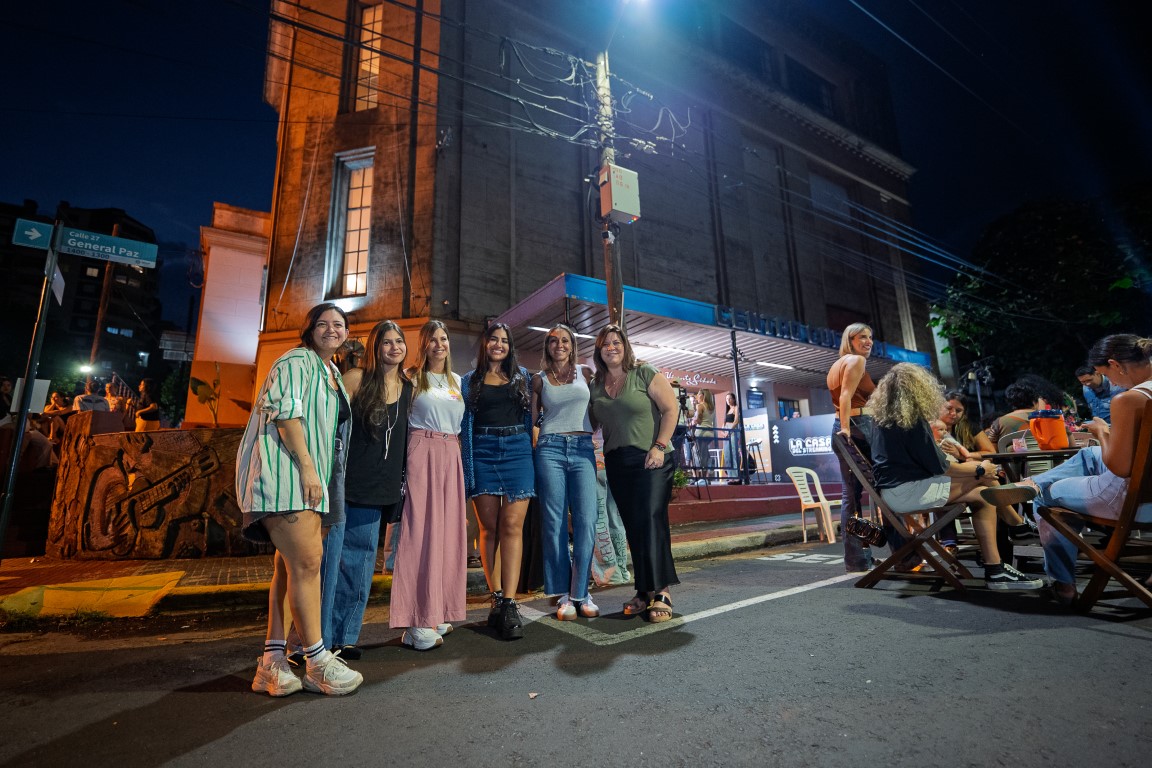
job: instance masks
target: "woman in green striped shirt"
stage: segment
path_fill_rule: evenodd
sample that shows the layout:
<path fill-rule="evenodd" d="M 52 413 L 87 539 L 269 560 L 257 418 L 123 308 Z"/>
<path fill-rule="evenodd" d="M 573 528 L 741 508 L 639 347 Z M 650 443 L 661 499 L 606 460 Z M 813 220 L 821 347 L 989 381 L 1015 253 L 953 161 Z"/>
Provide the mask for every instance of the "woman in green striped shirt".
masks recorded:
<path fill-rule="evenodd" d="M 353 692 L 364 678 L 324 647 L 321 625 L 321 595 L 322 527 L 342 521 L 342 500 L 329 500 L 328 489 L 334 461 L 344 461 L 342 444 L 349 431 L 351 411 L 339 372 L 331 358 L 347 339 L 347 315 L 330 302 L 310 309 L 300 336 L 302 345 L 285 353 L 273 365 L 254 405 L 237 457 L 237 498 L 243 514 L 243 535 L 255 541 L 270 541 L 276 546 L 275 567 L 269 595 L 269 616 L 265 647 L 252 687 L 254 691 L 280 697 L 304 689 L 335 696 Z M 289 605 L 295 626 L 306 645 L 307 670 L 302 685 L 286 661 L 285 607 Z"/>

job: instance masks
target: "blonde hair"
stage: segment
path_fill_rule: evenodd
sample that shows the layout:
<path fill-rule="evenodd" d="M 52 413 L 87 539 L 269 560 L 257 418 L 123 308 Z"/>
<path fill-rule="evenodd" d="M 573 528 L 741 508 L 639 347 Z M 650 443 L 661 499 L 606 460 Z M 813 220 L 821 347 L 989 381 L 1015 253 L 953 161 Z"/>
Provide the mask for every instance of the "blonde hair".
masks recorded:
<path fill-rule="evenodd" d="M 872 332 L 872 328 L 868 325 L 861 322 L 851 324 L 845 328 L 843 332 L 839 349 L 839 355 L 842 357 L 849 354 L 854 354 L 851 345 L 851 341 L 862 332 L 867 331 Z"/>
<path fill-rule="evenodd" d="M 893 426 L 908 430 L 921 421 L 930 422 L 938 418 L 944 401 L 938 381 L 930 371 L 912 363 L 898 363 L 878 383 L 868 402 L 876 425 L 883 427 Z"/>
<path fill-rule="evenodd" d="M 709 411 L 715 411 L 715 403 L 712 391 L 706 388 L 702 388 L 698 394 L 700 399 Z"/>
<path fill-rule="evenodd" d="M 418 344 L 418 354 L 413 366 L 408 372 L 409 378 L 413 383 L 416 394 L 429 390 L 431 386 L 428 376 L 428 348 L 436 331 L 442 329 L 448 337 L 447 326 L 440 320 L 429 320 L 421 329 Z M 450 351 L 445 360 L 445 372 L 449 389 L 453 392 L 457 390 L 452 374 L 453 370 Z"/>

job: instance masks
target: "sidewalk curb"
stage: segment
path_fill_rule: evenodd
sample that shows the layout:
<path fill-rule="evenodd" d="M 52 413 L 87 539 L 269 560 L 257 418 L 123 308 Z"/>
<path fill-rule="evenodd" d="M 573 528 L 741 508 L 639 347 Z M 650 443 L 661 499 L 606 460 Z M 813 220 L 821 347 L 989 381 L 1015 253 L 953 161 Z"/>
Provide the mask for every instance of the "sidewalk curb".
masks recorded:
<path fill-rule="evenodd" d="M 157 613 L 267 607 L 269 585 L 267 581 L 225 585 L 175 587 L 152 610 Z M 799 526 L 790 526 L 770 531 L 717 537 L 691 541 L 674 542 L 672 546 L 673 559 L 677 562 L 688 561 L 767 548 L 800 542 L 801 535 Z M 487 593 L 487 586 L 482 570 L 469 569 L 467 581 L 467 594 L 482 595 Z M 391 590 L 392 575 L 375 574 L 373 580 L 370 598 L 379 598 L 387 595 Z"/>

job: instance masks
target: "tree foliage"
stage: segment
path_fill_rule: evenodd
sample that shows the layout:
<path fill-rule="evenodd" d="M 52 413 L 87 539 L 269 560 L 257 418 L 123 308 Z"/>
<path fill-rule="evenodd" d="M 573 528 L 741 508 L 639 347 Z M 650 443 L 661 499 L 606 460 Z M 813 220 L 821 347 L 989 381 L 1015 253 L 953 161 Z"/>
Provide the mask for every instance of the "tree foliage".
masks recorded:
<path fill-rule="evenodd" d="M 1038 373 L 1056 382 L 1069 382 L 1093 342 L 1108 333 L 1133 332 L 1148 336 L 1152 329 L 1152 276 L 1149 256 L 1152 252 L 1152 189 L 1113 198 L 1087 201 L 1048 201 L 1028 204 L 992 223 L 976 246 L 971 260 L 984 268 L 977 276 L 957 275 L 943 300 L 933 307 L 939 331 L 962 357 L 989 359 L 999 381 L 1009 381 L 1026 372 Z"/>

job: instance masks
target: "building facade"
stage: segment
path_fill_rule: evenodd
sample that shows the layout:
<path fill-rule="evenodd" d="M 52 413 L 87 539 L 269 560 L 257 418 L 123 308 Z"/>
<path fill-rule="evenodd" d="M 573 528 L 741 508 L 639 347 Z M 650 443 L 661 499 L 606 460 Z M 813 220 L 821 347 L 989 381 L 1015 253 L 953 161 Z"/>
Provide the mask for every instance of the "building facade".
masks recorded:
<path fill-rule="evenodd" d="M 265 97 L 280 111 L 281 123 L 261 345 L 257 367 L 264 370 L 284 347 L 273 339 L 297 327 L 308 309 L 322 300 L 338 301 L 362 328 L 381 318 L 447 320 L 455 329 L 473 331 L 525 301 L 562 274 L 605 279 L 598 181 L 604 146 L 639 179 L 640 220 L 611 229 L 623 285 L 714 307 L 713 326 L 778 334 L 797 344 L 830 350 L 835 331 L 854 321 L 868 322 L 899 358 L 932 359 L 926 304 L 909 296 L 907 277 L 918 269 L 889 236 L 911 217 L 906 188 L 913 169 L 899 157 L 886 77 L 880 63 L 805 13 L 803 2 L 673 0 L 657 4 L 528 0 L 308 0 L 273 3 Z M 774 400 L 805 401 L 803 411 L 823 410 L 816 360 L 804 377 L 762 369 L 749 386 L 780 386 Z M 563 315 L 592 335 L 604 317 Z M 726 346 L 705 353 L 731 362 L 744 354 Z M 690 359 L 660 361 L 681 370 Z"/>

